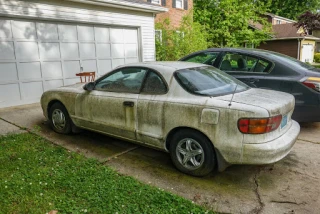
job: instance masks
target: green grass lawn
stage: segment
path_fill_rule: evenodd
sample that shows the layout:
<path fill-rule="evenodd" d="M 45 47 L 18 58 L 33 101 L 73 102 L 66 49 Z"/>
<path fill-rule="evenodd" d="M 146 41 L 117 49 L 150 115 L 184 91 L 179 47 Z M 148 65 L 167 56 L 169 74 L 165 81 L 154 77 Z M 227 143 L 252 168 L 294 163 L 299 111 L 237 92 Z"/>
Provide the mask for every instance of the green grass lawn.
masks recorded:
<path fill-rule="evenodd" d="M 178 213 L 207 213 L 205 209 L 192 203 L 192 202 L 152 186 L 146 185 L 130 177 L 121 175 L 109 168 L 100 164 L 96 160 L 88 159 L 81 155 L 67 150 L 61 147 L 54 145 L 40 137 L 28 133 L 1 137 L 0 138 L 0 213 L 39 213 L 43 214 L 53 210 L 57 210 L 61 213 Z"/>
<path fill-rule="evenodd" d="M 320 65 L 313 65 L 314 67 L 319 68 L 320 68 Z"/>

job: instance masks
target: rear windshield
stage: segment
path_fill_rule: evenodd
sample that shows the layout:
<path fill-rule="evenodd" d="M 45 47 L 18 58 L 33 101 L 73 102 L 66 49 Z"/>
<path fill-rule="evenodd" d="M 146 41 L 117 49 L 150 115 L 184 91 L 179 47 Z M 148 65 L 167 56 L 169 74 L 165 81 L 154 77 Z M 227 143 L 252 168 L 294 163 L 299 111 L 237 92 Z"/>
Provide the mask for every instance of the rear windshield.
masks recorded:
<path fill-rule="evenodd" d="M 199 95 L 216 96 L 230 94 L 235 92 L 239 92 L 250 89 L 250 87 L 240 81 L 225 73 L 211 66 L 204 66 L 202 67 L 190 68 L 177 71 L 176 70 L 175 77 L 182 87 L 190 93 Z"/>

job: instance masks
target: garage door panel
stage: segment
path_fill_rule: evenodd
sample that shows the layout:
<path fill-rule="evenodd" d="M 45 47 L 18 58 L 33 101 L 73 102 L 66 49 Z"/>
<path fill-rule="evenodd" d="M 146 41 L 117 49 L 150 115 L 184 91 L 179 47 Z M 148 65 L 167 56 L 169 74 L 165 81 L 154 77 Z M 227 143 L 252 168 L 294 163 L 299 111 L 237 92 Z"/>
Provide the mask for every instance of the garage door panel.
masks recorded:
<path fill-rule="evenodd" d="M 112 29 L 111 27 L 110 32 L 110 39 L 112 43 L 123 43 L 124 41 L 123 29 Z"/>
<path fill-rule="evenodd" d="M 43 90 L 42 81 L 40 82 L 28 82 L 22 83 L 22 91 L 25 99 L 30 99 L 42 97 L 41 96 L 44 91 Z"/>
<path fill-rule="evenodd" d="M 13 42 L 0 42 L 0 60 L 13 59 L 15 59 L 14 48 Z"/>
<path fill-rule="evenodd" d="M 112 44 L 111 47 L 111 56 L 115 58 L 120 58 L 124 57 L 124 44 Z"/>
<path fill-rule="evenodd" d="M 78 43 L 61 43 L 61 52 L 62 58 L 67 59 L 79 58 L 79 56 Z"/>
<path fill-rule="evenodd" d="M 97 27 L 94 28 L 95 32 L 95 40 L 99 42 L 108 42 L 110 41 L 109 37 L 110 39 L 109 34 L 109 28 Z"/>
<path fill-rule="evenodd" d="M 70 85 L 75 84 L 80 82 L 80 80 L 78 76 L 77 78 L 75 78 L 65 79 L 65 85 Z"/>
<path fill-rule="evenodd" d="M 16 55 L 18 59 L 39 59 L 38 46 L 37 42 L 17 42 L 16 45 L 17 43 Z"/>
<path fill-rule="evenodd" d="M 138 38 L 137 31 L 138 30 L 132 29 L 127 29 L 129 30 L 124 30 L 124 39 L 125 43 L 137 43 Z"/>
<path fill-rule="evenodd" d="M 44 85 L 44 89 L 45 91 L 56 88 L 63 86 L 63 81 L 61 80 L 48 80 L 50 81 L 45 81 Z"/>
<path fill-rule="evenodd" d="M 95 40 L 94 35 L 94 30 L 93 26 L 78 26 L 78 40 L 85 41 L 93 41 Z"/>
<path fill-rule="evenodd" d="M 139 59 L 137 58 L 126 58 L 125 62 L 126 64 L 130 63 L 134 63 L 139 62 Z"/>
<path fill-rule="evenodd" d="M 78 61 L 66 61 L 63 63 L 64 71 L 64 77 L 69 78 L 76 77 L 76 73 L 79 73 L 80 71 L 80 62 Z"/>
<path fill-rule="evenodd" d="M 17 39 L 37 39 L 36 27 L 34 22 L 20 21 L 12 21 L 12 25 L 13 37 Z"/>
<path fill-rule="evenodd" d="M 125 60 L 123 59 L 113 59 L 112 62 L 112 69 L 113 69 L 121 65 L 124 65 L 125 64 Z"/>
<path fill-rule="evenodd" d="M 137 44 L 126 44 L 125 47 L 125 56 L 128 57 L 137 57 L 138 55 L 138 48 Z"/>
<path fill-rule="evenodd" d="M 58 32 L 58 28 L 57 24 L 43 23 L 36 23 L 37 35 L 37 37 L 41 40 L 57 40 L 59 39 Z"/>
<path fill-rule="evenodd" d="M 10 20 L 0 20 L 0 38 L 12 38 L 11 24 Z"/>
<path fill-rule="evenodd" d="M 85 60 L 83 61 L 82 62 L 82 66 L 84 71 L 93 71 L 97 72 L 96 60 Z"/>
<path fill-rule="evenodd" d="M 10 100 L 10 101 L 19 100 L 20 100 L 20 93 L 19 84 L 7 84 L 1 85 L 0 83 L 0 105 L 3 102 Z"/>
<path fill-rule="evenodd" d="M 75 75 L 81 71 L 95 71 L 98 78 L 114 68 L 125 63 L 138 62 L 139 60 L 138 30 L 133 28 L 120 27 L 116 26 L 111 27 L 102 25 L 98 26 L 87 24 L 64 23 L 29 20 L 20 20 L 6 18 L 2 17 L 0 21 L 0 108 L 2 107 L 33 102 L 39 100 L 43 91 L 62 86 L 80 82 L 80 78 Z"/>
<path fill-rule="evenodd" d="M 42 78 L 40 66 L 40 62 L 33 62 L 31 63 L 19 63 L 18 66 L 18 71 L 19 79 L 22 80 L 39 79 L 41 79 Z"/>
<path fill-rule="evenodd" d="M 12 81 L 18 80 L 16 65 L 16 63 L 0 63 L 0 74 L 1 78 L 0 79 L 0 85 L 1 83 L 1 82 Z"/>
<path fill-rule="evenodd" d="M 97 44 L 97 57 L 102 58 L 109 58 L 111 57 L 111 53 L 110 48 L 111 48 L 110 44 Z"/>
<path fill-rule="evenodd" d="M 77 40 L 77 30 L 76 26 L 72 25 L 60 25 L 62 24 L 58 25 L 59 37 L 60 40 Z"/>
<path fill-rule="evenodd" d="M 61 78 L 63 77 L 62 72 L 61 62 L 60 61 L 58 62 L 43 62 L 42 64 L 42 68 L 43 76 L 45 79 L 52 78 Z"/>
<path fill-rule="evenodd" d="M 95 54 L 96 56 L 95 44 L 93 43 L 80 43 L 80 54 L 81 58 L 86 59 L 92 59 L 96 57 Z"/>
<path fill-rule="evenodd" d="M 60 54 L 60 50 L 59 43 L 48 42 L 46 43 L 40 43 L 39 47 L 40 53 L 41 58 L 44 59 L 59 59 L 61 57 Z"/>
<path fill-rule="evenodd" d="M 98 63 L 99 71 L 98 75 L 101 76 L 110 71 L 111 69 L 112 71 L 112 64 L 111 60 L 98 60 Z"/>

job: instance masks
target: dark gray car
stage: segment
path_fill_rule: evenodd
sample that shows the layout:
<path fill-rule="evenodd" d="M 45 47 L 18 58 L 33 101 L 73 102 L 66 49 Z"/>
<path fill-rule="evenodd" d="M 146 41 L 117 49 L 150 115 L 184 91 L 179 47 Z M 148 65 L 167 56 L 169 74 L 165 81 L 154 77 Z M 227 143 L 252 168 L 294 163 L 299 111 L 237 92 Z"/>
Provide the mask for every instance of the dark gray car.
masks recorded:
<path fill-rule="evenodd" d="M 286 92 L 294 95 L 296 101 L 295 110 L 293 114 L 293 119 L 299 122 L 320 122 L 320 70 L 312 66 L 285 55 L 274 52 L 256 49 L 226 48 L 213 48 L 193 53 L 180 59 L 179 61 L 183 61 L 196 62 L 211 65 L 233 76 L 250 86 L 253 87 L 276 90 Z"/>

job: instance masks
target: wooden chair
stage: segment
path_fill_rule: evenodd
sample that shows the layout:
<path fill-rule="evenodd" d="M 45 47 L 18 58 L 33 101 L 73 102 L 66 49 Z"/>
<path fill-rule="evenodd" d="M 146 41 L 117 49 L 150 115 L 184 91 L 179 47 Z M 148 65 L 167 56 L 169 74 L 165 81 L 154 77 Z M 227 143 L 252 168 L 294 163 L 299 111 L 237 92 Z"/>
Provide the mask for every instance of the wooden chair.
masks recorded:
<path fill-rule="evenodd" d="M 76 76 L 79 76 L 81 81 L 81 83 L 86 82 L 93 82 L 95 79 L 95 72 L 80 72 L 82 73 L 77 73 Z"/>

